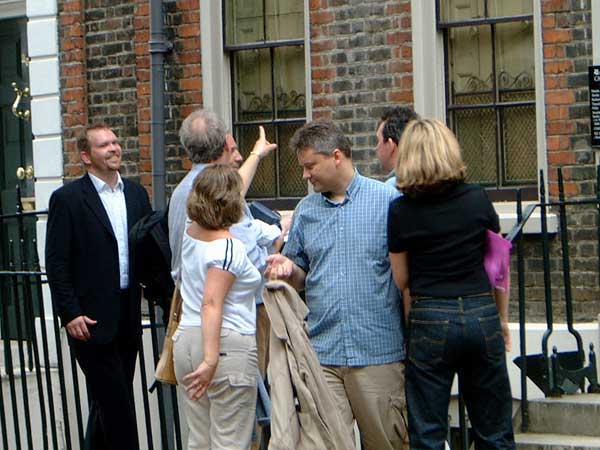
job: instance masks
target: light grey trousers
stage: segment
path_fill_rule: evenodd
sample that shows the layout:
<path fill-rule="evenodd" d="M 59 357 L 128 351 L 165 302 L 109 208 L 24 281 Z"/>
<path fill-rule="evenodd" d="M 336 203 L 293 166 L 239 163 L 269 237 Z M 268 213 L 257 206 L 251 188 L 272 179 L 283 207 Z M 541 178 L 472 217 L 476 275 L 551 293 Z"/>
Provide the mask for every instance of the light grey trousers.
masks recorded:
<path fill-rule="evenodd" d="M 246 450 L 250 447 L 255 418 L 258 373 L 256 341 L 254 335 L 243 335 L 228 329 L 221 329 L 220 355 L 216 374 L 206 393 L 198 401 L 190 400 L 181 379 L 196 369 L 203 359 L 202 327 L 189 327 L 177 330 L 173 337 L 175 370 L 181 397 L 185 399 L 184 409 L 189 429 L 188 450 Z"/>

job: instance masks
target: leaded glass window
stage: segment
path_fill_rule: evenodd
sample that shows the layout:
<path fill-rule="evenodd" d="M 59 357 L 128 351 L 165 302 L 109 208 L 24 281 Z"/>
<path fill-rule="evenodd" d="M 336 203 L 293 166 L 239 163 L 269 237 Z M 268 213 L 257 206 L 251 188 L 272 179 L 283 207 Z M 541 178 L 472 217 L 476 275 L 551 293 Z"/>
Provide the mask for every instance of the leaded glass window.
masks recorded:
<path fill-rule="evenodd" d="M 231 77 L 233 131 L 243 156 L 248 155 L 258 135 L 257 125 L 263 125 L 269 139 L 278 143 L 278 149 L 261 163 L 248 194 L 252 198 L 298 198 L 307 194 L 307 184 L 302 178 L 302 171 L 293 152 L 289 149 L 288 142 L 295 130 L 306 122 L 304 34 L 304 0 L 224 0 L 223 6 L 225 51 L 229 54 Z"/>
<path fill-rule="evenodd" d="M 468 180 L 492 187 L 499 188 L 532 184 L 537 181 L 537 163 L 533 10 L 533 0 L 437 0 L 438 29 L 443 32 L 445 53 L 446 93 L 447 120 L 459 139 L 468 168 Z"/>

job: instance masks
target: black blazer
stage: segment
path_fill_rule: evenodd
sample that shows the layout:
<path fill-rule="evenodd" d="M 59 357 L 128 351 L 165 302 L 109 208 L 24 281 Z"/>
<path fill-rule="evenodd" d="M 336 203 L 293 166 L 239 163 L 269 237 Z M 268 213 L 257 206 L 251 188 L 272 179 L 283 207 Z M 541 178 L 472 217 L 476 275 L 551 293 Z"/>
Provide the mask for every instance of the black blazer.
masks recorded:
<path fill-rule="evenodd" d="M 99 322 L 90 327 L 91 341 L 100 344 L 110 342 L 115 336 L 119 325 L 121 310 L 120 282 L 117 243 L 105 208 L 88 174 L 56 190 L 50 198 L 46 241 L 46 270 L 54 305 L 64 326 L 77 316 L 85 315 Z M 146 189 L 136 183 L 123 178 L 127 217 L 128 232 L 144 215 L 152 211 Z M 129 307 L 126 328 L 132 339 L 138 338 L 141 331 L 141 290 L 132 270 L 130 261 L 129 282 Z"/>

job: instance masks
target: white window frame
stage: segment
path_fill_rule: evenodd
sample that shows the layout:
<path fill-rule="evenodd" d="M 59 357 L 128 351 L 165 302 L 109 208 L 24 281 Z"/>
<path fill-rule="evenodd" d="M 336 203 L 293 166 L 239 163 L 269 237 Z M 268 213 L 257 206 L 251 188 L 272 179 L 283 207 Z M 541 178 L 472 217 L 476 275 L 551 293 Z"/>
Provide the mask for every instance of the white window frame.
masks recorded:
<path fill-rule="evenodd" d="M 229 56 L 223 50 L 222 0 L 200 0 L 200 21 L 202 84 L 203 103 L 204 107 L 210 109 L 223 118 L 229 128 L 232 128 L 231 91 L 231 80 Z M 312 120 L 311 70 L 310 59 L 310 31 L 309 0 L 304 0 L 305 91 L 306 113 L 307 120 Z"/>

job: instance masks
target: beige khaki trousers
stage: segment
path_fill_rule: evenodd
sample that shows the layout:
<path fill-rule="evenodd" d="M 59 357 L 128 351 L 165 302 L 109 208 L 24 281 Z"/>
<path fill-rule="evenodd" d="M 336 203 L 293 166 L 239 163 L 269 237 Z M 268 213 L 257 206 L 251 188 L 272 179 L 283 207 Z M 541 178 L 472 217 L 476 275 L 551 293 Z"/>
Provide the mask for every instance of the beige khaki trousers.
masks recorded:
<path fill-rule="evenodd" d="M 325 377 L 332 392 L 337 406 L 346 425 L 351 429 L 355 418 L 359 429 L 363 450 L 404 450 L 409 448 L 407 427 L 406 404 L 404 392 L 404 364 L 400 362 L 390 364 L 358 367 L 323 366 Z"/>
<path fill-rule="evenodd" d="M 202 331 L 200 327 L 190 327 L 177 330 L 173 337 L 175 370 L 180 397 L 184 399 L 184 409 L 189 429 L 188 450 L 248 450 L 250 446 L 255 419 L 258 373 L 256 343 L 254 335 L 242 335 L 229 329 L 222 329 L 221 334 L 219 362 L 215 376 L 205 395 L 195 402 L 189 398 L 182 383 L 183 376 L 195 370 L 203 359 Z"/>

